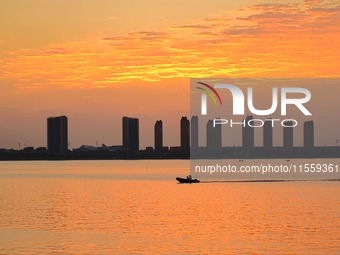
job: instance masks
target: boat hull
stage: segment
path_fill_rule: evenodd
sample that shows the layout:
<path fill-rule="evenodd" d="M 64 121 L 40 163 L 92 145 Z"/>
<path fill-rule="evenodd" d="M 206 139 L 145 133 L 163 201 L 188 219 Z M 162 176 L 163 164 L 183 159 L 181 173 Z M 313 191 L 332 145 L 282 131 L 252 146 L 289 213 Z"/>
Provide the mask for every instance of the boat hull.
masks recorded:
<path fill-rule="evenodd" d="M 180 183 L 198 183 L 201 182 L 197 179 L 190 179 L 177 177 L 176 180 Z"/>

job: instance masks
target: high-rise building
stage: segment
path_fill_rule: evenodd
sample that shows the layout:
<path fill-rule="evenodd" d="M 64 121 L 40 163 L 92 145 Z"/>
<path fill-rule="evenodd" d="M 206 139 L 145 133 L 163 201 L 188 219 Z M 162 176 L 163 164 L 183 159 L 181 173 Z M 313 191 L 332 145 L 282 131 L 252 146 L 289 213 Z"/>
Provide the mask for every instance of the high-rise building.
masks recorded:
<path fill-rule="evenodd" d="M 190 147 L 190 121 L 186 118 L 188 117 L 182 117 L 180 123 L 180 139 L 181 149 L 184 151 L 188 151 Z"/>
<path fill-rule="evenodd" d="M 270 121 L 265 121 L 263 128 L 263 147 L 266 148 L 272 148 L 273 146 L 273 131 L 272 122 Z"/>
<path fill-rule="evenodd" d="M 139 119 L 135 118 L 132 118 L 124 116 L 122 120 L 123 138 L 123 147 L 124 151 L 130 152 L 134 152 L 139 151 Z"/>
<path fill-rule="evenodd" d="M 49 117 L 47 120 L 47 145 L 49 153 L 55 155 L 66 155 L 68 151 L 68 120 L 66 116 L 62 116 L 58 117 Z"/>
<path fill-rule="evenodd" d="M 214 138 L 213 121 L 212 120 L 208 120 L 206 128 L 206 147 L 210 149 L 211 149 L 215 146 L 213 146 Z"/>
<path fill-rule="evenodd" d="M 214 128 L 213 124 L 213 120 L 208 120 L 207 125 L 207 130 L 206 128 L 207 134 L 207 148 L 210 149 L 217 149 L 222 147 L 222 136 L 221 125 L 216 125 Z"/>
<path fill-rule="evenodd" d="M 198 131 L 198 116 L 192 116 L 191 121 L 191 148 L 193 149 L 197 149 L 198 147 L 199 134 Z"/>
<path fill-rule="evenodd" d="M 247 118 L 243 120 L 245 123 L 243 127 L 242 128 L 242 144 L 243 148 L 250 149 L 254 147 L 254 127 L 250 126 L 249 126 L 248 122 L 252 120 L 254 116 L 250 115 L 246 117 Z"/>
<path fill-rule="evenodd" d="M 308 121 L 304 122 L 304 147 L 310 147 L 308 148 L 314 147 L 314 125 L 313 121 Z"/>
<path fill-rule="evenodd" d="M 293 146 L 293 122 L 291 121 L 286 121 L 282 124 L 284 124 L 283 131 L 283 147 L 286 148 L 292 148 Z"/>
<path fill-rule="evenodd" d="M 162 150 L 163 146 L 163 129 L 162 120 L 157 120 L 154 126 L 154 142 L 155 150 Z"/>

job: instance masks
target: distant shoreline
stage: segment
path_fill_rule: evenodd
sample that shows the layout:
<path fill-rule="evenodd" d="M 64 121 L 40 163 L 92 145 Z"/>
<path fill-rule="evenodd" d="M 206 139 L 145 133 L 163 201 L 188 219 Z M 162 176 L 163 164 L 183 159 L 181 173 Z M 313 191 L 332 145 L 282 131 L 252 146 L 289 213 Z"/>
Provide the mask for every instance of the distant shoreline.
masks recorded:
<path fill-rule="evenodd" d="M 133 151 L 115 150 L 117 151 L 103 150 L 83 150 L 77 149 L 69 150 L 59 154 L 50 152 L 45 148 L 40 147 L 35 149 L 32 147 L 28 147 L 22 150 L 6 149 L 0 149 L 0 161 L 43 160 L 160 160 L 183 159 L 191 159 L 195 160 L 208 159 L 237 159 L 241 160 L 250 159 L 285 159 L 340 158 L 340 147 L 336 146 L 310 147 L 294 147 L 290 148 L 278 147 L 267 148 L 261 147 L 248 148 L 238 147 L 225 147 L 215 148 L 199 147 L 187 149 L 179 147 L 173 147 L 169 150 L 155 150 L 151 148 L 145 150 Z"/>
<path fill-rule="evenodd" d="M 0 161 L 59 161 L 78 161 L 101 160 L 113 160 L 111 161 L 120 160 L 129 161 L 129 160 L 133 161 L 140 160 L 241 160 L 239 161 L 248 160 L 255 160 L 259 159 L 266 160 L 288 160 L 286 161 L 297 159 L 340 159 L 340 156 L 335 156 L 309 157 L 284 157 L 284 155 L 281 157 L 247 157 L 249 158 L 241 157 L 226 157 L 222 158 L 218 157 L 214 158 L 190 158 L 189 156 L 175 157 L 142 157 L 144 156 L 136 157 L 111 157 L 113 158 L 107 157 L 71 157 L 73 156 L 67 157 L 68 156 L 62 157 L 54 157 L 50 156 L 42 157 L 15 157 L 14 155 L 11 157 L 1 157 L 4 155 L 0 155 Z"/>
<path fill-rule="evenodd" d="M 73 157 L 65 158 L 67 157 L 59 158 L 60 157 L 52 158 L 31 158 L 27 157 L 17 158 L 0 158 L 0 162 L 3 161 L 3 162 L 8 161 L 92 161 L 90 160 L 97 161 L 103 160 L 107 161 L 111 160 L 112 161 L 120 160 L 125 161 L 129 161 L 152 160 L 189 160 L 187 161 L 194 160 L 249 160 L 283 160 L 306 159 L 340 159 L 340 157 L 335 157 L 329 156 L 331 157 L 300 157 L 288 158 L 284 157 L 280 158 L 272 158 L 266 157 L 260 158 L 262 157 L 254 158 L 242 158 L 234 157 L 236 158 L 231 157 L 227 158 L 203 158 L 201 159 L 185 157 L 162 158 L 133 157 L 127 158 L 128 157 L 122 158 L 99 158 L 101 157 L 95 158 L 71 158 Z"/>

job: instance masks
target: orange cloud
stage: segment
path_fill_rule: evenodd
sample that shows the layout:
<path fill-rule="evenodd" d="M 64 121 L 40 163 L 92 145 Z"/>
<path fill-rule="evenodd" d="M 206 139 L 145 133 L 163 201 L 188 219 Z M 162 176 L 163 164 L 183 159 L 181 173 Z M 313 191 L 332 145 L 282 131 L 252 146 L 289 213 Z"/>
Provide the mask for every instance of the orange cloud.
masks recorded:
<path fill-rule="evenodd" d="M 59 86 L 63 88 L 82 87 L 101 88 L 134 81 L 144 81 L 155 82 L 170 78 L 187 77 L 330 77 L 339 77 L 338 66 L 340 59 L 340 1 L 315 1 L 309 0 L 298 4 L 265 4 L 252 6 L 238 10 L 224 12 L 209 18 L 197 20 L 191 24 L 173 26 L 166 28 L 130 33 L 124 36 L 115 36 L 53 45 L 40 49 L 24 49 L 12 52 L 4 52 L 0 61 L 0 79 L 11 81 L 15 87 L 30 87 Z"/>

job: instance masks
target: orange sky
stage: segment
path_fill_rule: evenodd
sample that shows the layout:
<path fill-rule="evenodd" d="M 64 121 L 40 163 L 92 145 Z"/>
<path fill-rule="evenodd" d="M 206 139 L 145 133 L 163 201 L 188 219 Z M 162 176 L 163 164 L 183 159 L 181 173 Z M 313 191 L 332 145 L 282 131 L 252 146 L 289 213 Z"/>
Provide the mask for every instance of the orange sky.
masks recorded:
<path fill-rule="evenodd" d="M 82 144 L 104 143 L 109 144 L 121 144 L 121 116 L 126 115 L 141 117 L 142 147 L 153 144 L 153 124 L 158 119 L 164 119 L 165 145 L 179 145 L 179 118 L 189 112 L 189 77 L 339 77 L 340 43 L 340 1 L 307 0 L 303 1 L 231 1 L 214 0 L 210 1 L 156 1 L 113 1 L 103 0 L 90 3 L 74 0 L 63 0 L 53 4 L 40 0 L 24 1 L 14 0 L 0 2 L 0 116 L 2 120 L 0 127 L 0 146 L 17 148 L 19 143 L 35 146 L 46 146 L 46 116 L 66 114 L 70 119 L 70 147 L 77 147 Z"/>

